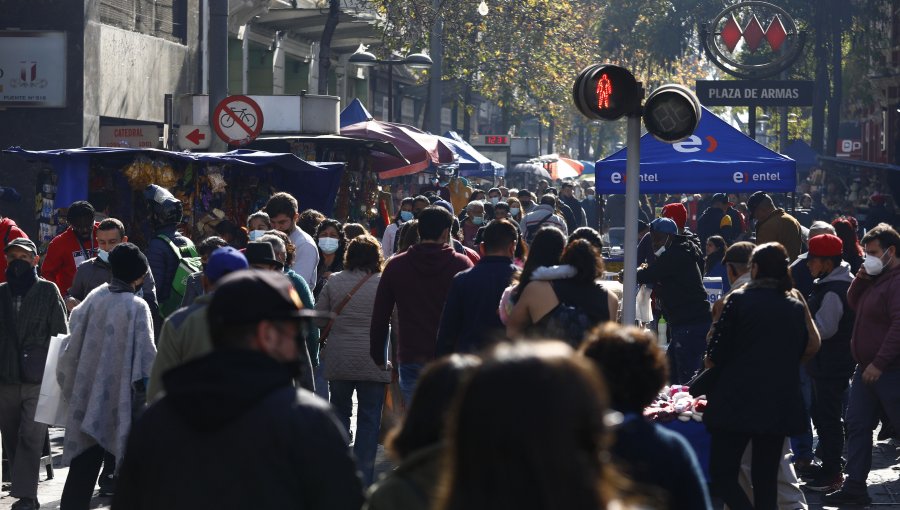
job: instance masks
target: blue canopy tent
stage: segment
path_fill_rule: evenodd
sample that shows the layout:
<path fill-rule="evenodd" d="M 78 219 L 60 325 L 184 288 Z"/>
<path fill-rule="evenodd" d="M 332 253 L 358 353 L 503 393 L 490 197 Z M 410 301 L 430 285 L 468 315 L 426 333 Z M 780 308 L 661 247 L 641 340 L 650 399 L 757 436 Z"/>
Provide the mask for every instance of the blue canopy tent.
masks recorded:
<path fill-rule="evenodd" d="M 798 139 L 793 141 L 784 149 L 783 154 L 795 160 L 798 170 L 808 173 L 814 167 L 818 167 L 819 163 L 818 159 L 819 155 L 807 144 L 803 141 Z"/>
<path fill-rule="evenodd" d="M 459 175 L 465 177 L 472 177 L 484 179 L 492 179 L 496 177 L 501 177 L 505 175 L 505 167 L 498 163 L 494 162 L 483 155 L 474 148 L 454 131 L 448 131 L 442 138 L 459 157 Z"/>
<path fill-rule="evenodd" d="M 699 125 L 692 136 L 683 142 L 672 144 L 661 142 L 648 133 L 642 136 L 640 150 L 640 193 L 718 193 L 745 193 L 758 191 L 779 192 L 794 192 L 796 187 L 796 169 L 794 160 L 773 151 L 751 139 L 704 108 Z M 598 194 L 625 194 L 627 147 L 596 163 L 596 190 Z"/>
<path fill-rule="evenodd" d="M 327 215 L 331 214 L 343 173 L 344 163 L 317 163 L 305 161 L 293 155 L 246 150 L 237 150 L 224 153 L 201 153 L 173 152 L 154 149 L 90 147 L 71 149 L 30 151 L 17 147 L 11 147 L 3 152 L 19 156 L 28 161 L 42 161 L 52 166 L 58 176 L 56 202 L 60 207 L 66 207 L 74 201 L 88 199 L 90 158 L 101 157 L 126 166 L 135 156 L 143 154 L 149 157 L 164 157 L 174 161 L 204 163 L 219 165 L 234 165 L 246 168 L 258 168 L 269 167 L 279 170 L 278 187 L 294 195 L 305 208 L 314 208 Z"/>
<path fill-rule="evenodd" d="M 369 121 L 374 119 L 357 97 L 340 113 L 340 127 L 342 128 L 357 123 Z"/>

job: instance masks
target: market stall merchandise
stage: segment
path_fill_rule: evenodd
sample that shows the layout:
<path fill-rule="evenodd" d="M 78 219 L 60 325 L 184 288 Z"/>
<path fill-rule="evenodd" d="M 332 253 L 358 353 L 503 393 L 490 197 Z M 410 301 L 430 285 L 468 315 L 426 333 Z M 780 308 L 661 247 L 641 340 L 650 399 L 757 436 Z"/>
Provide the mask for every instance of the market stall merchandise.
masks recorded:
<path fill-rule="evenodd" d="M 293 155 L 245 150 L 232 151 L 227 153 L 199 153 L 173 152 L 153 149 L 101 148 L 93 147 L 44 151 L 29 151 L 16 147 L 3 151 L 33 162 L 39 174 L 37 192 L 40 196 L 40 210 L 35 210 L 40 223 L 40 243 L 48 243 L 61 228 L 59 210 L 78 200 L 91 200 L 98 211 L 122 219 L 128 227 L 130 241 L 145 247 L 150 230 L 146 205 L 140 194 L 147 185 L 153 183 L 169 189 L 184 205 L 183 231 L 198 239 L 217 233 L 217 227 L 225 221 L 241 227 L 247 216 L 262 207 L 274 191 L 287 191 L 294 195 L 304 208 L 312 206 L 330 215 L 343 172 L 344 163 L 309 163 Z"/>

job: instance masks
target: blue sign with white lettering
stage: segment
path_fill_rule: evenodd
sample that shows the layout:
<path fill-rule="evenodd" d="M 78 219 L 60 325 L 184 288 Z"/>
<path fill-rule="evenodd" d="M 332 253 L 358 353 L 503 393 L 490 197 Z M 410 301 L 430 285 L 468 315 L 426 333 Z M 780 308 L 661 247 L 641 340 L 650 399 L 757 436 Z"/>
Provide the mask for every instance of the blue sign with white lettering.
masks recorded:
<path fill-rule="evenodd" d="M 756 191 L 779 192 L 793 192 L 796 187 L 795 161 L 775 152 L 753 140 L 718 117 L 704 107 L 701 120 L 693 135 L 682 142 L 671 144 L 659 141 L 648 133 L 641 137 L 640 193 L 751 193 Z M 596 163 L 596 193 L 601 194 L 625 194 L 627 147 Z"/>

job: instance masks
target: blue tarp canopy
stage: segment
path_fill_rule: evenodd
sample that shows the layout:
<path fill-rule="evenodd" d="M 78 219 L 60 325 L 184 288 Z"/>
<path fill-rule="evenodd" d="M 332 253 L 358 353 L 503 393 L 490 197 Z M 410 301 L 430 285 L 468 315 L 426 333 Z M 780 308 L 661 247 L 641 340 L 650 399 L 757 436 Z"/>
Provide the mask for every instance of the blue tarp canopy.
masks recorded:
<path fill-rule="evenodd" d="M 773 151 L 751 139 L 704 108 L 699 125 L 692 136 L 683 142 L 672 144 L 661 142 L 648 133 L 641 137 L 640 156 L 640 193 L 747 193 L 761 190 L 771 192 L 794 192 L 796 187 L 795 161 Z M 598 194 L 625 194 L 625 189 L 627 147 L 596 163 L 596 190 Z"/>
<path fill-rule="evenodd" d="M 357 97 L 340 113 L 340 127 L 342 128 L 357 123 L 369 121 L 374 119 Z"/>
<path fill-rule="evenodd" d="M 61 207 L 66 207 L 74 201 L 87 199 L 89 171 L 91 158 L 101 157 L 124 166 L 131 162 L 136 155 L 145 155 L 151 158 L 164 157 L 174 162 L 192 163 L 205 163 L 217 165 L 229 165 L 247 168 L 270 167 L 281 171 L 275 186 L 290 193 L 306 208 L 313 208 L 329 216 L 333 208 L 345 163 L 318 163 L 305 161 L 291 154 L 246 150 L 236 150 L 224 153 L 201 153 L 173 152 L 154 149 L 91 147 L 71 149 L 36 151 L 25 150 L 20 147 L 11 147 L 3 152 L 16 155 L 30 161 L 42 161 L 52 165 L 58 176 L 56 203 Z"/>
<path fill-rule="evenodd" d="M 798 169 L 809 171 L 810 168 L 819 166 L 818 155 L 808 144 L 801 140 L 793 140 L 786 148 L 783 152 L 785 156 L 792 158 L 796 163 Z"/>
<path fill-rule="evenodd" d="M 465 177 L 473 177 L 485 179 L 492 179 L 496 176 L 505 176 L 505 167 L 489 159 L 478 151 L 467 142 L 457 133 L 453 131 L 448 131 L 442 138 L 458 156 L 458 165 L 459 175 Z"/>

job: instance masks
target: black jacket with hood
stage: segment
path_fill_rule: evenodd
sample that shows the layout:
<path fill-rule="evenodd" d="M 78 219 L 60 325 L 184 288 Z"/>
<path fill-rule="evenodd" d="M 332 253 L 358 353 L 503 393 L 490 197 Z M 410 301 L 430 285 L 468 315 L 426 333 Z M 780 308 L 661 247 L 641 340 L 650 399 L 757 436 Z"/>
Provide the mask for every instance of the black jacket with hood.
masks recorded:
<path fill-rule="evenodd" d="M 168 394 L 148 409 L 132 429 L 112 507 L 121 510 L 168 510 L 205 508 L 226 509 L 300 509 L 357 510 L 363 505 L 363 490 L 345 434 L 325 401 L 307 391 L 292 388 L 290 372 L 267 355 L 251 350 L 230 350 L 213 352 L 170 371 L 162 378 Z"/>
<path fill-rule="evenodd" d="M 706 322 L 711 321 L 710 304 L 703 283 L 701 269 L 703 262 L 702 253 L 689 237 L 681 235 L 672 235 L 670 244 L 662 254 L 646 267 L 637 269 L 637 280 L 638 284 L 651 284 L 660 300 L 664 316 L 668 323 L 674 326 Z"/>

